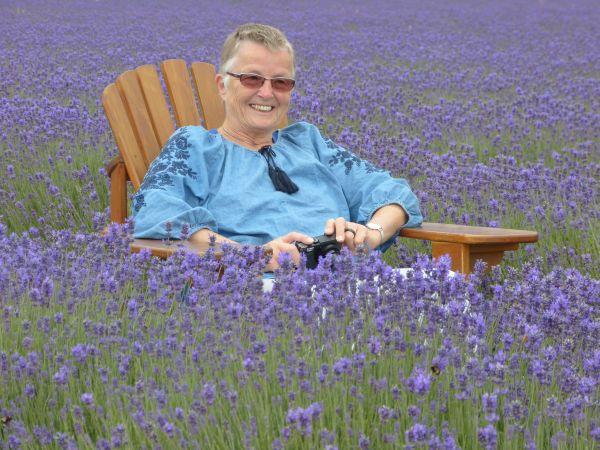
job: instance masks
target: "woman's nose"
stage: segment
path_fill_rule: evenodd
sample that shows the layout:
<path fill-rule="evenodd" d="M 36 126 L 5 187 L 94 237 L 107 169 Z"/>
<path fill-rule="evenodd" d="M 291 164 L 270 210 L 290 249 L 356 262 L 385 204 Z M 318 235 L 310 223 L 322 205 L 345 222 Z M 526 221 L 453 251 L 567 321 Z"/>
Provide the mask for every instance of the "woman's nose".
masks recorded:
<path fill-rule="evenodd" d="M 260 88 L 258 92 L 259 96 L 268 98 L 273 97 L 273 89 L 271 84 L 271 80 L 266 79 Z"/>

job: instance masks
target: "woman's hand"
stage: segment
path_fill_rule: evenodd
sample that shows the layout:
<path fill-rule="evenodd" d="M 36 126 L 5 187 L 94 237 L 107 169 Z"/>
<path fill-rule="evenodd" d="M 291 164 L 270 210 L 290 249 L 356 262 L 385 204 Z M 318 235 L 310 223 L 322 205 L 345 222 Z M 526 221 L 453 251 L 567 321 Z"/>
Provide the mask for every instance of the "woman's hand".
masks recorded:
<path fill-rule="evenodd" d="M 375 230 L 370 230 L 363 225 L 348 221 L 341 217 L 327 220 L 324 231 L 325 235 L 330 235 L 335 234 L 337 241 L 343 245 L 347 246 L 352 252 L 355 252 L 356 247 L 364 243 L 371 249 L 376 248 L 380 243 L 381 238 L 379 232 Z"/>
<path fill-rule="evenodd" d="M 289 253 L 295 265 L 298 266 L 300 262 L 300 255 L 298 250 L 293 243 L 297 241 L 308 245 L 313 243 L 313 238 L 299 232 L 290 232 L 290 233 L 275 239 L 263 245 L 266 248 L 271 249 L 272 255 L 270 260 L 264 270 L 267 271 L 273 271 L 278 268 L 279 268 L 278 259 L 280 253 Z"/>

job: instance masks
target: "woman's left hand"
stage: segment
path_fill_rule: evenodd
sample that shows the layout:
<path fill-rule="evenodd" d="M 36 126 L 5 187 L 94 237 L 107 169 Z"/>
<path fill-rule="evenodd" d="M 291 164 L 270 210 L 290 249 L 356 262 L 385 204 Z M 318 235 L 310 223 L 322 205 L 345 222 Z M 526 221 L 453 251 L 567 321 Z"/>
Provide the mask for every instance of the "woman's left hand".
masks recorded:
<path fill-rule="evenodd" d="M 357 246 L 361 244 L 366 243 L 370 249 L 373 249 L 379 245 L 380 236 L 378 231 L 368 229 L 363 225 L 345 220 L 342 216 L 335 219 L 328 219 L 325 226 L 324 234 L 329 235 L 334 234 L 338 242 L 348 247 L 350 251 L 355 252 Z"/>

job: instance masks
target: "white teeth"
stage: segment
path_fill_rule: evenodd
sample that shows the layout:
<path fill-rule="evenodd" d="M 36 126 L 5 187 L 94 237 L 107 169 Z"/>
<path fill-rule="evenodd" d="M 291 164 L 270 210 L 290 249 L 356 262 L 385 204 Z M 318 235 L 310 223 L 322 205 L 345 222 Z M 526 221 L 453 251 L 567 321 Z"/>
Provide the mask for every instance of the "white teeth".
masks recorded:
<path fill-rule="evenodd" d="M 264 105 L 251 104 L 250 106 L 255 109 L 261 111 L 267 112 L 272 110 L 273 108 L 272 106 Z"/>

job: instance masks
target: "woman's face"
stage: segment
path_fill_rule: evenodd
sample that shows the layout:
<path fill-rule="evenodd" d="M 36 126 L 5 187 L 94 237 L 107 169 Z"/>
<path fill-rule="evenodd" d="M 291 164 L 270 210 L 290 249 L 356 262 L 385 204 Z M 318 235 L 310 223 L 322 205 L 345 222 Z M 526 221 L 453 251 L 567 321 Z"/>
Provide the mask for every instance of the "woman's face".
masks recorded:
<path fill-rule="evenodd" d="M 249 88 L 242 85 L 239 79 L 230 76 L 226 85 L 222 75 L 218 74 L 216 78 L 220 94 L 225 103 L 226 122 L 229 132 L 241 132 L 254 136 L 258 136 L 271 133 L 277 129 L 278 125 L 287 114 L 289 107 L 291 92 L 285 92 L 273 90 L 270 80 L 266 80 L 261 88 Z M 241 43 L 229 71 L 233 73 L 254 73 L 268 78 L 281 77 L 291 78 L 293 74 L 291 56 L 287 50 L 272 51 L 260 44 L 253 42 L 247 41 Z"/>

